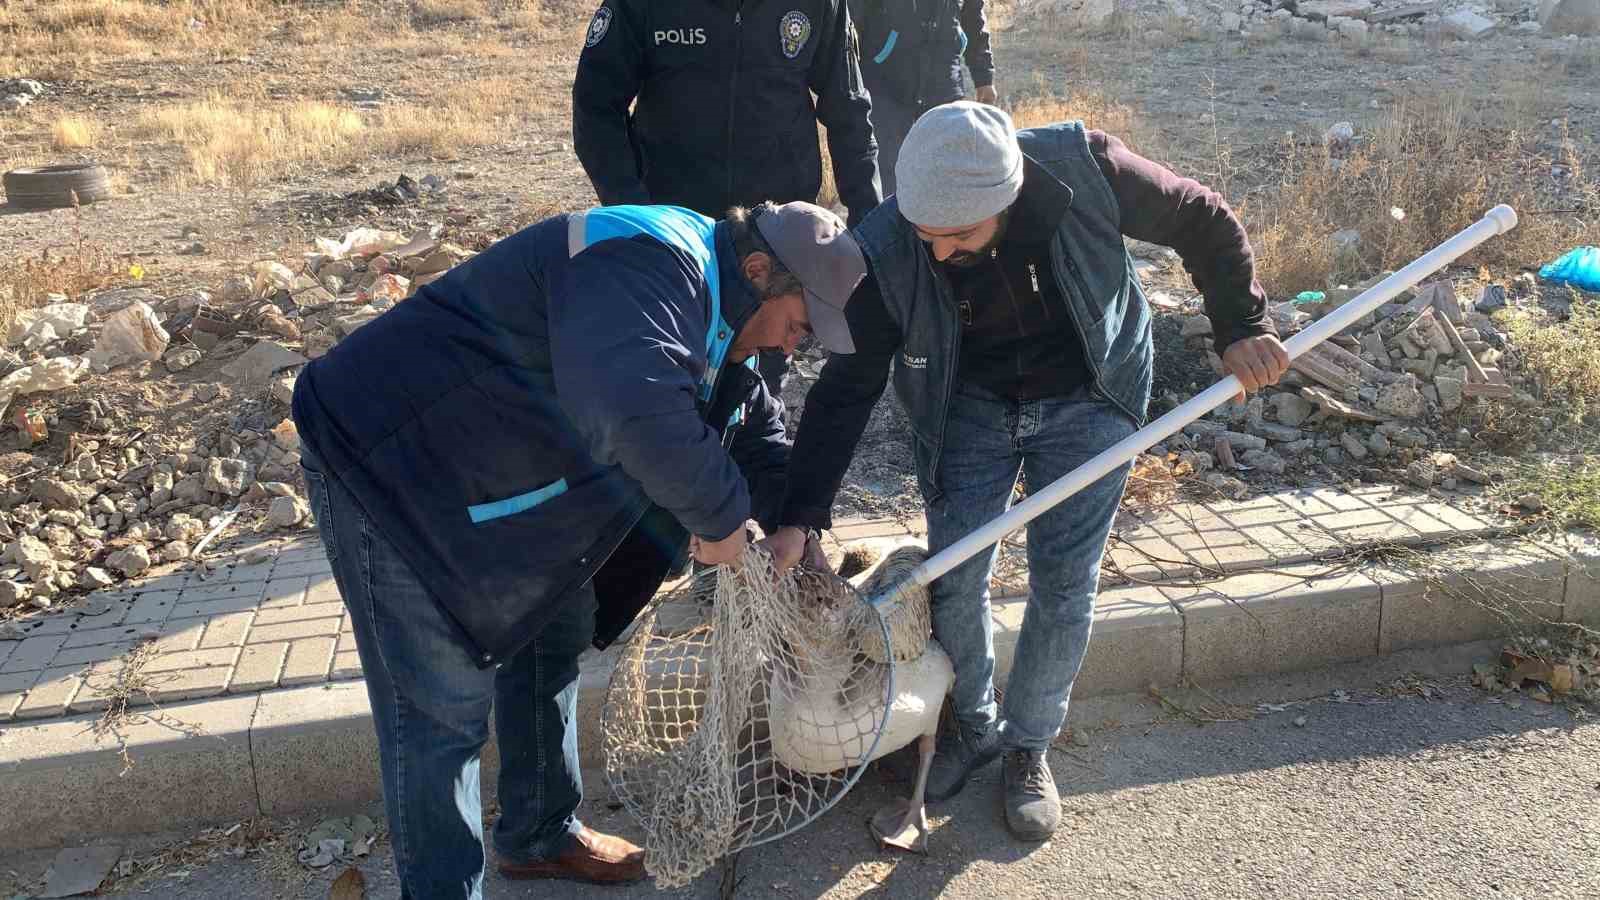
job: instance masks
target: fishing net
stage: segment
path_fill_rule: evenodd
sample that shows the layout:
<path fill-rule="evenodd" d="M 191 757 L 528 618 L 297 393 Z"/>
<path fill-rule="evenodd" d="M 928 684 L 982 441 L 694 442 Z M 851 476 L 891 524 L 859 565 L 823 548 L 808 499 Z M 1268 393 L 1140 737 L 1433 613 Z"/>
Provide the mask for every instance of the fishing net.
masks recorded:
<path fill-rule="evenodd" d="M 894 660 L 927 643 L 927 613 L 892 611 L 886 620 L 857 588 L 832 573 L 799 568 L 777 574 L 764 548 L 751 546 L 737 566 L 705 571 L 652 601 L 623 646 L 608 687 L 601 723 L 607 776 L 614 794 L 645 831 L 646 869 L 660 888 L 683 887 L 728 854 L 787 835 L 817 817 L 844 796 L 871 760 L 895 747 L 878 748 L 894 692 Z M 874 573 L 880 581 L 894 577 L 882 564 Z M 891 632 L 907 645 L 892 652 Z"/>

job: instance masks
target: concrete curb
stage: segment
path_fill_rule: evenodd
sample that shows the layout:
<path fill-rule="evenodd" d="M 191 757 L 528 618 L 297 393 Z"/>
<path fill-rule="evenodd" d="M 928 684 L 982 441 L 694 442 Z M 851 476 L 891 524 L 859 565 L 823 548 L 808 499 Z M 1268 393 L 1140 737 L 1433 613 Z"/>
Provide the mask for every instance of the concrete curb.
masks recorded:
<path fill-rule="evenodd" d="M 1327 574 L 1326 567 L 1301 563 L 1270 572 L 1240 574 L 1203 587 L 1140 585 L 1109 588 L 1101 593 L 1090 647 L 1075 689 L 1076 698 L 1135 692 L 1189 678 L 1202 684 L 1249 675 L 1307 669 L 1409 649 L 1466 643 L 1504 634 L 1507 622 L 1472 601 L 1495 583 L 1518 589 L 1527 602 L 1519 615 L 1600 624 L 1600 540 L 1573 538 L 1570 558 L 1529 540 L 1510 539 L 1456 547 L 1431 558 L 1452 575 L 1441 584 L 1389 566 L 1370 563 Z M 177 704 L 147 711 L 123 733 L 130 770 L 115 740 L 94 735 L 95 715 L 0 725 L 0 849 L 55 847 L 105 834 L 144 832 L 249 818 L 364 806 L 381 797 L 374 736 L 364 681 L 347 681 Z M 580 679 L 580 743 L 590 796 L 604 796 L 598 720 L 609 671 L 608 656 L 592 660 Z M 995 599 L 997 681 L 1010 675 L 1026 602 L 1023 598 Z M 485 752 L 482 783 L 492 786 L 499 761 L 492 742 Z"/>

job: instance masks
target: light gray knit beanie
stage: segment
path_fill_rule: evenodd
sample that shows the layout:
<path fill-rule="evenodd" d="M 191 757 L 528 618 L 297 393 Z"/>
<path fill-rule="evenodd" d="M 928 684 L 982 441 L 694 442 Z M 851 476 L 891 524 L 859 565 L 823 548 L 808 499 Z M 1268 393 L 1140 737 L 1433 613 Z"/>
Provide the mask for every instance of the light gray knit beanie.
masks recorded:
<path fill-rule="evenodd" d="M 1023 159 L 1011 118 L 1002 110 L 986 104 L 960 101 L 934 107 L 923 114 L 911 128 L 900 150 L 895 173 L 900 213 L 910 222 L 923 227 L 952 228 L 975 224 L 1008 208 L 1017 199 L 1023 180 Z"/>

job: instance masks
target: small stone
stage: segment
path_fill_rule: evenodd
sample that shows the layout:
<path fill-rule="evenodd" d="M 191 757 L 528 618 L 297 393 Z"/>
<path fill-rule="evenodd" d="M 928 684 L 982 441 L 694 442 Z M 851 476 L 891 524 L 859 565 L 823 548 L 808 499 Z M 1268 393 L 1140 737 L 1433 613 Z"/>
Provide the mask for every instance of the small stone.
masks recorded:
<path fill-rule="evenodd" d="M 198 475 L 190 475 L 178 481 L 174 486 L 171 493 L 174 500 L 179 500 L 190 503 L 200 502 L 206 498 L 207 489 L 203 478 Z"/>
<path fill-rule="evenodd" d="M 1325 462 L 1331 465 L 1339 465 L 1343 463 L 1344 459 L 1344 455 L 1342 451 L 1339 447 L 1329 447 L 1324 450 L 1323 454 Z"/>
<path fill-rule="evenodd" d="M 1255 427 L 1255 433 L 1272 441 L 1283 443 L 1298 441 L 1302 438 L 1302 433 L 1298 429 L 1283 425 L 1268 423 L 1262 423 Z"/>
<path fill-rule="evenodd" d="M 8 608 L 20 605 L 27 601 L 31 593 L 32 586 L 8 580 L 0 581 L 0 608 Z"/>
<path fill-rule="evenodd" d="M 1434 386 L 1438 394 L 1441 407 L 1446 412 L 1454 411 L 1462 406 L 1464 395 L 1464 382 L 1455 378 L 1440 375 L 1435 377 Z"/>
<path fill-rule="evenodd" d="M 1276 417 L 1281 424 L 1290 427 L 1298 427 L 1311 415 L 1314 410 L 1313 404 L 1296 394 L 1284 392 L 1273 395 L 1271 402 L 1276 412 Z"/>
<path fill-rule="evenodd" d="M 1375 405 L 1379 412 L 1385 415 L 1398 418 L 1413 419 L 1420 417 L 1425 412 L 1425 401 L 1415 382 L 1409 379 L 1403 379 L 1384 386 L 1380 389 Z"/>
<path fill-rule="evenodd" d="M 301 501 L 294 497 L 288 496 L 279 496 L 274 499 L 269 507 L 268 516 L 270 522 L 275 526 L 281 528 L 288 528 L 300 524 L 305 518 L 307 511 Z"/>
<path fill-rule="evenodd" d="M 213 457 L 208 461 L 204 484 L 205 490 L 236 497 L 243 494 L 248 486 L 250 466 L 245 460 L 235 458 Z"/>
<path fill-rule="evenodd" d="M 1415 486 L 1426 489 L 1433 486 L 1438 476 L 1438 469 L 1430 459 L 1418 459 L 1409 464 L 1406 469 L 1406 480 Z"/>
<path fill-rule="evenodd" d="M 1504 286 L 1497 284 L 1487 284 L 1481 291 L 1474 304 L 1474 309 L 1481 314 L 1488 314 L 1504 308 L 1507 304 L 1507 293 Z"/>
<path fill-rule="evenodd" d="M 182 347 L 168 352 L 164 358 L 164 363 L 168 371 L 176 373 L 189 368 L 200 362 L 204 355 L 199 349 L 192 347 Z"/>
<path fill-rule="evenodd" d="M 1218 472 L 1213 472 L 1206 475 L 1205 482 L 1230 499 L 1241 500 L 1249 495 L 1249 487 L 1237 478 Z"/>
<path fill-rule="evenodd" d="M 1516 501 L 1517 506 L 1529 512 L 1541 512 L 1544 508 L 1544 502 L 1539 494 L 1535 493 L 1527 493 Z"/>
<path fill-rule="evenodd" d="M 170 541 L 197 540 L 205 533 L 205 526 L 201 521 L 192 516 L 182 513 L 177 513 L 172 516 L 163 532 L 164 536 Z"/>
<path fill-rule="evenodd" d="M 45 478 L 34 481 L 31 490 L 32 496 L 42 502 L 47 509 L 57 509 L 78 510 L 83 506 L 86 499 L 76 487 L 58 479 Z"/>
<path fill-rule="evenodd" d="M 148 569 L 152 562 L 149 550 L 141 544 L 134 544 L 107 557 L 106 566 L 128 577 L 133 577 L 142 573 Z"/>
<path fill-rule="evenodd" d="M 274 444 L 282 450 L 292 452 L 298 452 L 300 448 L 300 438 L 295 424 L 292 419 L 286 418 L 271 430 Z"/>
<path fill-rule="evenodd" d="M 1340 436 L 1340 443 L 1343 450 L 1353 459 L 1358 461 L 1363 460 L 1369 455 L 1369 449 L 1353 433 L 1346 431 Z"/>
<path fill-rule="evenodd" d="M 222 393 L 222 389 L 219 385 L 212 383 L 207 383 L 196 386 L 195 393 L 197 401 L 204 403 L 210 402 L 219 398 Z"/>
<path fill-rule="evenodd" d="M 1241 460 L 1245 466 L 1277 475 L 1282 475 L 1287 469 L 1287 461 L 1271 450 L 1251 450 L 1244 453 Z"/>
<path fill-rule="evenodd" d="M 1446 491 L 1455 491 L 1458 486 L 1458 480 L 1453 476 L 1449 476 L 1440 480 L 1439 487 Z"/>
<path fill-rule="evenodd" d="M 91 566 L 84 568 L 78 577 L 78 585 L 84 589 L 95 590 L 112 586 L 116 581 L 105 569 Z"/>
<path fill-rule="evenodd" d="M 191 548 L 190 544 L 185 541 L 173 541 L 162 547 L 161 554 L 162 561 L 170 563 L 182 561 L 190 556 Z"/>

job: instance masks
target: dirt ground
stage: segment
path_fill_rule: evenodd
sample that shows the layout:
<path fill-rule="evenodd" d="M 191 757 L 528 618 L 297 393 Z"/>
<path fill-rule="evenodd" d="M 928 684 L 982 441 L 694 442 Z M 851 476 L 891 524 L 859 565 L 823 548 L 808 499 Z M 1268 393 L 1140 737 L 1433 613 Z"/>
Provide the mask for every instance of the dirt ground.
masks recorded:
<path fill-rule="evenodd" d="M 113 44 L 98 52 L 42 51 L 33 57 L 0 51 L 0 75 L 40 79 L 47 93 L 24 111 L 0 117 L 0 168 L 89 158 L 111 166 L 119 196 L 81 211 L 24 212 L 0 207 L 0 251 L 13 259 L 73 253 L 82 243 L 103 248 L 119 262 L 145 270 L 141 283 L 163 297 L 191 287 L 212 288 L 258 259 L 297 259 L 317 236 L 337 237 L 352 226 L 373 226 L 405 232 L 439 224 L 441 239 L 476 248 L 552 211 L 590 205 L 594 198 L 570 145 L 570 81 L 590 13 L 589 3 L 497 4 L 484 16 L 450 14 L 451 3 L 363 3 L 271 5 L 257 31 L 208 39 L 204 22 L 184 41 Z M 1360 131 L 1419 93 L 1452 93 L 1533 129 L 1562 129 L 1581 136 L 1600 132 L 1600 52 L 1594 44 L 1506 34 L 1472 43 L 1381 39 L 1355 44 L 1306 41 L 1272 33 L 1243 38 L 1162 21 L 1097 35 L 1067 34 L 1001 3 L 992 15 L 1002 102 L 1091 93 L 1108 129 L 1122 128 L 1140 150 L 1224 189 L 1248 220 L 1287 135 L 1314 142 L 1335 121 L 1352 121 Z M 315 101 L 390 124 L 342 154 L 206 180 L 192 148 L 141 123 L 188 104 L 267 109 Z M 147 428 L 183 443 L 197 427 L 239 422 L 240 402 L 261 400 L 242 390 L 197 402 L 192 386 L 216 377 L 206 364 L 174 376 L 157 366 L 117 370 L 61 401 L 108 398 L 128 429 Z M 839 513 L 904 514 L 918 506 L 898 406 L 887 398 L 876 414 L 840 500 Z M 1182 350 L 1174 321 L 1160 321 L 1157 395 L 1204 385 L 1205 360 Z M 477 102 L 485 111 L 471 128 L 444 136 L 395 141 L 396 123 L 409 115 L 420 130 L 429 118 Z M 442 189 L 412 202 L 376 203 L 369 192 L 402 176 L 442 178 Z M 63 116 L 85 119 L 99 134 L 92 147 L 53 148 Z M 1178 267 L 1168 267 L 1147 283 L 1181 298 L 1195 293 Z M 0 462 L 0 477 L 18 474 L 29 462 L 16 455 Z M 789 399 L 799 401 L 815 367 L 802 369 Z M 23 16 L 51 4 L 21 4 Z"/>

